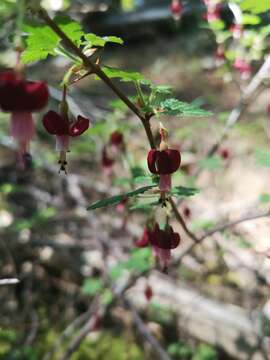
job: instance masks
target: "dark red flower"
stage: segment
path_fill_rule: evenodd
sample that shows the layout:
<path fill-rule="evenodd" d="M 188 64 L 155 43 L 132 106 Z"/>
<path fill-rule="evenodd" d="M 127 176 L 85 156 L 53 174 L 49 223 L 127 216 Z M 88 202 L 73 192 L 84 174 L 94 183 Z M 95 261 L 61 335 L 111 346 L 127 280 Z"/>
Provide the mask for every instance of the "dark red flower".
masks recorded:
<path fill-rule="evenodd" d="M 123 134 L 119 131 L 115 131 L 111 134 L 110 139 L 110 144 L 112 145 L 119 146 L 123 144 L 123 140 L 124 138 Z"/>
<path fill-rule="evenodd" d="M 175 20 L 179 20 L 181 18 L 183 11 L 183 6 L 180 0 L 172 0 L 170 7 L 170 10 L 172 15 Z"/>
<path fill-rule="evenodd" d="M 232 24 L 229 29 L 232 33 L 234 38 L 237 39 L 238 39 L 242 36 L 243 32 L 243 28 L 241 24 Z"/>
<path fill-rule="evenodd" d="M 135 244 L 137 248 L 138 247 L 140 248 L 147 247 L 149 244 L 150 234 L 150 230 L 146 227 L 144 230 L 142 237 L 138 240 L 137 240 Z"/>
<path fill-rule="evenodd" d="M 224 50 L 220 47 L 219 46 L 216 50 L 215 55 L 214 55 L 216 60 L 217 60 L 221 61 L 225 59 L 225 54 Z"/>
<path fill-rule="evenodd" d="M 171 257 L 171 250 L 176 248 L 179 244 L 181 239 L 179 234 L 174 232 L 171 226 L 167 226 L 165 230 L 160 229 L 158 224 L 156 223 L 153 231 L 150 232 L 150 236 L 149 239 L 150 243 L 152 246 L 154 254 L 163 264 L 165 269 Z"/>
<path fill-rule="evenodd" d="M 147 301 L 150 301 L 152 299 L 153 295 L 153 291 L 151 286 L 149 285 L 147 285 L 144 291 L 144 295 L 145 295 Z"/>
<path fill-rule="evenodd" d="M 33 112 L 38 111 L 45 107 L 48 101 L 48 96 L 49 96 L 47 84 L 45 82 L 41 81 L 34 82 L 25 80 L 22 76 L 11 70 L 8 70 L 0 73 L 0 105 L 1 109 L 5 112 Z"/>
<path fill-rule="evenodd" d="M 111 168 L 113 165 L 115 161 L 114 159 L 110 158 L 107 152 L 107 150 L 105 146 L 104 147 L 102 151 L 102 167 L 105 168 Z"/>
<path fill-rule="evenodd" d="M 220 148 L 219 154 L 222 159 L 226 160 L 230 158 L 230 154 L 231 155 L 229 150 L 225 148 L 221 149 Z"/>
<path fill-rule="evenodd" d="M 153 231 L 150 232 L 150 236 L 149 238 L 151 245 L 161 249 L 167 249 L 165 250 L 174 249 L 179 245 L 181 239 L 179 234 L 174 232 L 171 226 L 166 226 L 168 227 L 164 230 L 160 229 L 158 224 L 156 223 Z"/>
<path fill-rule="evenodd" d="M 183 213 L 186 219 L 190 219 L 191 217 L 191 211 L 189 207 L 185 206 L 183 210 Z"/>
<path fill-rule="evenodd" d="M 270 113 L 270 103 L 267 107 L 267 112 Z"/>
<path fill-rule="evenodd" d="M 244 78 L 249 78 L 252 72 L 252 68 L 249 62 L 244 59 L 238 58 L 237 58 L 234 63 L 233 65 L 234 69 L 238 71 Z"/>
<path fill-rule="evenodd" d="M 173 173 L 178 170 L 179 167 L 181 162 L 181 156 L 179 151 L 177 150 L 169 149 L 160 151 L 158 150 L 153 149 L 149 151 L 147 159 L 148 165 L 149 170 L 154 174 L 164 175 L 168 175 Z"/>
<path fill-rule="evenodd" d="M 90 122 L 89 119 L 87 119 L 79 115 L 76 121 L 70 124 L 68 120 L 63 117 L 59 114 L 54 111 L 48 111 L 44 116 L 42 121 L 45 128 L 50 134 L 60 136 L 64 135 L 68 135 L 72 137 L 75 137 L 80 135 L 86 131 L 89 127 Z"/>

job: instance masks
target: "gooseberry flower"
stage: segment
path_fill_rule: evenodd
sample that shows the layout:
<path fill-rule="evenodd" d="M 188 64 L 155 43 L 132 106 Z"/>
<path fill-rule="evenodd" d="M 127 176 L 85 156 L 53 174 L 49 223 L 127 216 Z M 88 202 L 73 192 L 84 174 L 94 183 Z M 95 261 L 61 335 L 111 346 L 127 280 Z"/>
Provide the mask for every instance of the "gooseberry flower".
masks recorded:
<path fill-rule="evenodd" d="M 39 111 L 47 105 L 49 93 L 48 92 L 48 88 L 46 83 L 42 81 L 35 82 L 26 80 L 22 75 L 12 70 L 8 70 L 0 73 L 0 107 L 2 111 L 11 113 L 11 120 L 10 133 L 12 137 L 16 142 L 18 146 L 20 160 L 23 164 L 23 155 L 29 152 L 29 144 L 35 135 L 35 127 L 32 116 L 33 112 Z"/>
<path fill-rule="evenodd" d="M 112 133 L 111 132 L 110 139 L 110 144 L 115 146 L 118 147 L 122 145 L 123 143 L 124 137 L 122 133 L 119 131 L 117 130 Z"/>
<path fill-rule="evenodd" d="M 145 297 L 148 302 L 152 299 L 153 295 L 153 291 L 151 286 L 149 285 L 148 284 L 145 288 L 144 293 Z"/>
<path fill-rule="evenodd" d="M 157 222 L 152 229 L 145 227 L 142 237 L 134 244 L 140 248 L 147 247 L 148 245 L 152 246 L 153 252 L 154 254 L 162 263 L 165 267 L 167 265 L 170 259 L 171 255 L 171 250 L 176 248 L 179 244 L 181 239 L 179 234 L 174 232 L 171 226 L 167 225 L 165 230 L 161 230 Z"/>
<path fill-rule="evenodd" d="M 172 227 L 168 225 L 166 226 L 165 230 L 161 230 L 156 222 L 153 231 L 150 232 L 149 241 L 153 249 L 154 253 L 154 254 L 163 264 L 165 266 L 167 265 L 171 257 L 171 250 L 176 248 L 179 244 L 181 239 L 179 234 L 174 232 Z"/>
<path fill-rule="evenodd" d="M 185 206 L 183 210 L 183 214 L 186 219 L 190 219 L 191 217 L 191 211 L 189 207 L 187 206 Z"/>
<path fill-rule="evenodd" d="M 241 24 L 238 24 L 236 23 L 231 25 L 229 30 L 230 30 L 232 34 L 234 39 L 238 39 L 242 36 L 243 32 L 243 28 Z"/>
<path fill-rule="evenodd" d="M 153 149 L 149 151 L 147 159 L 148 167 L 151 173 L 160 175 L 159 187 L 161 191 L 169 191 L 171 188 L 171 174 L 177 171 L 181 163 L 181 156 L 179 150 L 170 149 L 160 150 Z"/>
<path fill-rule="evenodd" d="M 66 167 L 67 163 L 66 158 L 66 153 L 69 149 L 70 137 L 76 137 L 82 134 L 88 129 L 90 124 L 90 120 L 79 115 L 75 121 L 69 122 L 68 118 L 59 114 L 56 112 L 51 110 L 45 114 L 42 121 L 45 128 L 49 134 L 56 136 L 56 150 L 60 152 L 60 157 L 59 161 L 60 167 L 60 171 L 66 171 Z"/>
<path fill-rule="evenodd" d="M 233 65 L 234 69 L 238 71 L 241 75 L 243 79 L 247 79 L 251 76 L 252 70 L 250 63 L 246 61 L 247 60 L 241 58 L 237 58 L 234 63 Z"/>
<path fill-rule="evenodd" d="M 150 242 L 150 231 L 146 226 L 143 233 L 143 234 L 140 239 L 136 241 L 135 245 L 139 248 L 143 248 L 148 246 Z"/>
<path fill-rule="evenodd" d="M 179 21 L 182 15 L 183 11 L 183 6 L 180 0 L 172 0 L 170 7 L 170 10 L 174 20 L 177 21 Z"/>
<path fill-rule="evenodd" d="M 104 146 L 102 150 L 101 162 L 102 168 L 105 174 L 109 176 L 112 174 L 112 168 L 115 162 L 115 160 L 111 157 L 109 155 L 106 146 Z"/>
<path fill-rule="evenodd" d="M 222 159 L 227 160 L 229 159 L 231 155 L 229 150 L 225 148 L 223 148 L 219 150 L 219 154 Z"/>

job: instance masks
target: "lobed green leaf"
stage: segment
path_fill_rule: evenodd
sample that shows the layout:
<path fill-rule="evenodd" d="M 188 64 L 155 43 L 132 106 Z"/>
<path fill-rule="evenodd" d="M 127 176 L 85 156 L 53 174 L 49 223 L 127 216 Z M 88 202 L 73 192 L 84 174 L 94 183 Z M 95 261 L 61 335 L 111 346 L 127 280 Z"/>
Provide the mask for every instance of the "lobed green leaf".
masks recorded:
<path fill-rule="evenodd" d="M 213 114 L 210 112 L 202 109 L 198 107 L 188 103 L 180 101 L 179 100 L 174 98 L 170 98 L 163 101 L 161 101 L 160 106 L 162 112 L 167 115 L 178 116 L 188 117 L 191 116 L 210 116 Z"/>
<path fill-rule="evenodd" d="M 134 197 L 147 191 L 156 186 L 157 185 L 148 185 L 150 186 L 145 186 L 136 190 L 122 194 L 111 197 L 106 199 L 100 200 L 90 205 L 87 209 L 88 210 L 92 210 L 108 206 L 112 205 L 116 205 L 126 198 Z"/>

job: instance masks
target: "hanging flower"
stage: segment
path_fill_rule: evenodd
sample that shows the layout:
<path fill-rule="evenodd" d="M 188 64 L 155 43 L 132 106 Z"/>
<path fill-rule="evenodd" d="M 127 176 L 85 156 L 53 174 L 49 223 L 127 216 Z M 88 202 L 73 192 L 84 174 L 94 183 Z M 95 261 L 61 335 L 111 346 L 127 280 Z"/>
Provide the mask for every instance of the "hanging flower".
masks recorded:
<path fill-rule="evenodd" d="M 48 88 L 46 83 L 42 81 L 35 82 L 26 80 L 22 75 L 12 70 L 6 70 L 0 74 L 0 107 L 3 112 L 11 112 L 11 120 L 10 133 L 12 137 L 16 142 L 18 146 L 20 161 L 23 163 L 24 154 L 29 153 L 29 144 L 35 135 L 35 128 L 32 116 L 32 112 L 39 111 L 47 105 L 49 93 L 48 92 Z"/>
<path fill-rule="evenodd" d="M 148 246 L 150 242 L 150 230 L 146 227 L 145 227 L 142 237 L 138 240 L 137 240 L 135 244 L 137 246 L 135 247 L 143 248 Z"/>
<path fill-rule="evenodd" d="M 234 39 L 238 39 L 241 38 L 241 37 L 243 33 L 243 26 L 240 24 L 235 23 L 231 25 L 229 29 L 230 30 L 232 34 Z"/>
<path fill-rule="evenodd" d="M 106 145 L 104 146 L 102 150 L 101 160 L 101 164 L 103 172 L 108 176 L 112 175 L 112 171 L 114 163 L 115 163 L 115 159 L 110 156 L 109 156 Z"/>
<path fill-rule="evenodd" d="M 158 223 L 155 223 L 154 227 L 150 230 L 147 226 L 144 230 L 142 237 L 135 243 L 137 247 L 142 248 L 151 245 L 155 256 L 161 261 L 164 266 L 168 265 L 171 255 L 171 250 L 176 248 L 179 244 L 181 239 L 179 234 L 174 232 L 171 226 L 167 225 L 165 230 L 161 230 Z"/>
<path fill-rule="evenodd" d="M 148 284 L 145 288 L 144 293 L 145 297 L 148 302 L 152 299 L 153 295 L 153 291 L 151 286 L 149 285 Z"/>
<path fill-rule="evenodd" d="M 170 149 L 160 150 L 153 149 L 149 151 L 147 159 L 148 167 L 151 173 L 160 175 L 159 187 L 161 191 L 169 191 L 171 188 L 171 174 L 177 171 L 180 166 L 181 162 L 181 156 L 179 150 Z"/>
<path fill-rule="evenodd" d="M 183 6 L 180 0 L 172 0 L 170 7 L 170 10 L 174 20 L 177 21 L 179 21 L 183 13 Z"/>
<path fill-rule="evenodd" d="M 171 226 L 167 225 L 164 231 L 160 229 L 158 224 L 156 223 L 154 227 L 153 231 L 150 232 L 149 241 L 153 249 L 155 256 L 162 262 L 164 266 L 168 266 L 167 265 L 171 257 L 171 250 L 176 248 L 179 244 L 181 239 L 179 234 L 174 232 Z"/>
<path fill-rule="evenodd" d="M 237 58 L 234 63 L 233 65 L 234 69 L 238 71 L 241 75 L 241 77 L 245 80 L 246 80 L 251 76 L 252 72 L 252 68 L 249 62 L 244 59 L 240 58 Z"/>
<path fill-rule="evenodd" d="M 66 158 L 66 154 L 69 150 L 70 137 L 76 137 L 82 134 L 88 129 L 90 124 L 90 120 L 79 115 L 76 120 L 77 121 L 69 122 L 68 116 L 62 116 L 54 111 L 48 111 L 44 116 L 42 121 L 45 128 L 49 134 L 56 136 L 56 150 L 60 151 L 60 157 L 59 161 L 60 167 L 60 171 L 66 172 L 66 167 L 67 163 Z"/>
<path fill-rule="evenodd" d="M 117 147 L 121 147 L 123 145 L 124 137 L 122 133 L 119 131 L 117 130 L 112 133 L 111 132 L 110 139 L 110 144 L 115 146 Z"/>

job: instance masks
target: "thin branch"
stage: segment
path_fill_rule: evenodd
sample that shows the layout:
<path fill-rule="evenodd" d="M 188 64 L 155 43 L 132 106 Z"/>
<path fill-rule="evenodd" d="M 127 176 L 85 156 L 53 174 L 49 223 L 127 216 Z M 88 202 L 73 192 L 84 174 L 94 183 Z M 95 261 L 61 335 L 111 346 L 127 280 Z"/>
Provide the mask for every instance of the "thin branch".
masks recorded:
<path fill-rule="evenodd" d="M 263 83 L 263 82 L 270 73 L 270 56 L 268 56 L 256 74 L 252 79 L 248 85 L 243 92 L 240 100 L 236 107 L 230 113 L 228 118 L 224 129 L 219 139 L 211 148 L 207 153 L 207 157 L 211 157 L 216 153 L 220 146 L 222 142 L 226 137 L 231 128 L 238 122 L 243 114 L 244 110 L 247 108 L 251 101 L 254 101 L 256 97 L 254 96 L 256 92 Z"/>
<path fill-rule="evenodd" d="M 5 285 L 12 285 L 16 284 L 20 282 L 17 278 L 10 278 L 6 279 L 0 279 L 0 286 Z"/>
<path fill-rule="evenodd" d="M 177 260 L 178 263 L 185 255 L 186 255 L 191 252 L 196 245 L 201 244 L 206 238 L 210 237 L 216 233 L 221 232 L 227 229 L 237 225 L 243 222 L 249 221 L 266 217 L 270 217 L 270 210 L 261 213 L 253 214 L 248 214 L 243 216 L 236 220 L 219 225 L 208 231 L 197 240 L 199 241 L 191 243 L 189 246 L 180 256 Z"/>
<path fill-rule="evenodd" d="M 125 298 L 124 297 L 123 301 L 126 308 L 129 309 L 132 315 L 132 319 L 134 324 L 135 325 L 137 330 L 144 340 L 146 340 L 151 346 L 153 350 L 156 354 L 160 360 L 171 360 L 171 358 L 161 345 L 152 334 L 141 318 L 136 310 L 136 309 L 130 301 Z"/>
<path fill-rule="evenodd" d="M 40 18 L 61 38 L 64 44 L 67 48 L 71 50 L 83 61 L 84 65 L 88 68 L 102 80 L 107 86 L 111 88 L 114 93 L 129 107 L 131 111 L 135 113 L 141 120 L 144 120 L 144 117 L 139 108 L 132 102 L 128 98 L 118 87 L 117 88 L 108 76 L 107 76 L 99 66 L 91 61 L 72 41 L 59 27 L 49 16 L 47 12 L 41 7 L 37 13 Z"/>
<path fill-rule="evenodd" d="M 192 239 L 194 244 L 195 244 L 199 243 L 201 239 L 197 237 L 194 233 L 189 230 L 185 222 L 177 208 L 176 204 L 175 203 L 172 198 L 169 198 L 169 201 L 172 207 L 172 209 L 176 219 L 180 224 L 187 235 Z"/>

